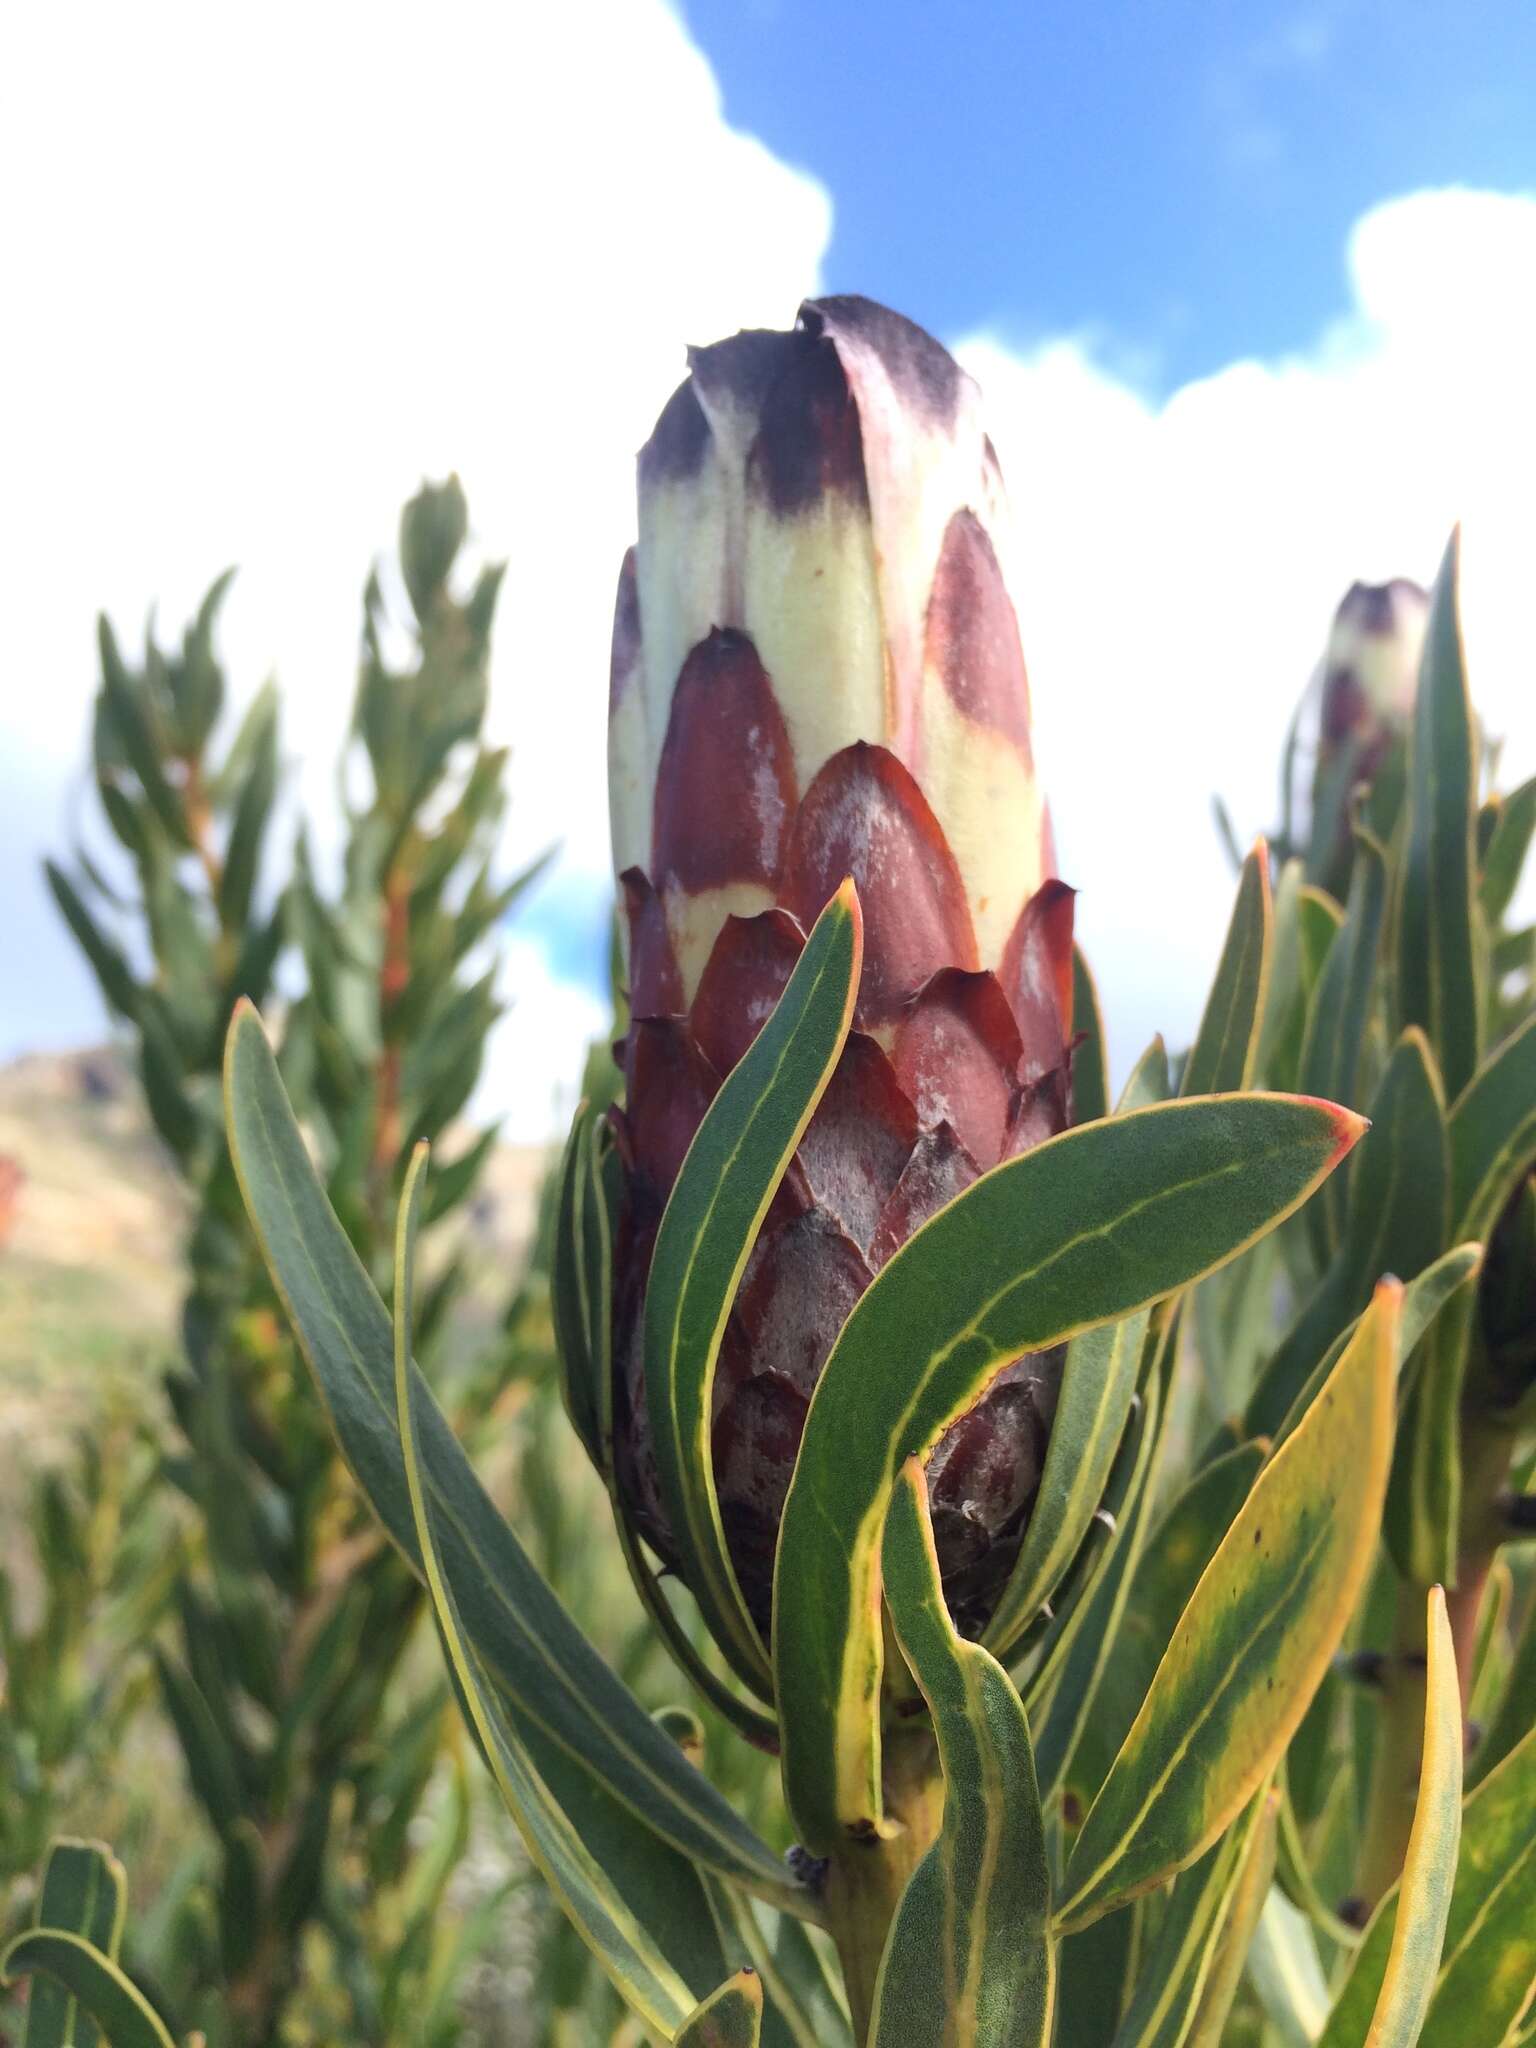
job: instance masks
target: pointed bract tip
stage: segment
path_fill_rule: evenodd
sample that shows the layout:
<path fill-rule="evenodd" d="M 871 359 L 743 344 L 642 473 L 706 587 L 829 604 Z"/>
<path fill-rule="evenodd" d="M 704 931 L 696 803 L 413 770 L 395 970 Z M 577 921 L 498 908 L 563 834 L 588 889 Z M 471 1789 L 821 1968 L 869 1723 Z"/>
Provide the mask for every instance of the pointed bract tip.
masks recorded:
<path fill-rule="evenodd" d="M 1321 1111 L 1328 1120 L 1334 1135 L 1334 1146 L 1328 1162 L 1328 1171 L 1332 1170 L 1370 1128 L 1369 1119 L 1330 1100 L 1297 1094 L 1291 1099 Z"/>

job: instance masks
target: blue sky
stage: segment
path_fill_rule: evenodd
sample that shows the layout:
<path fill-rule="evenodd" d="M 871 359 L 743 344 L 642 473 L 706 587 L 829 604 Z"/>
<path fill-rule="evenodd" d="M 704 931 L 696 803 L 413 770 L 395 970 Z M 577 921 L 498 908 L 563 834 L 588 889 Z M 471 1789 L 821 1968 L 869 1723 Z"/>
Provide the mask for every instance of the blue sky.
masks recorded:
<path fill-rule="evenodd" d="M 1319 6 L 1212 5 L 1209 0 L 882 0 L 684 0 L 684 15 L 721 81 L 726 115 L 827 184 L 835 203 L 829 282 L 915 307 L 938 332 L 960 334 L 986 324 L 1018 344 L 1063 331 L 1092 335 L 1116 365 L 1159 394 L 1240 356 L 1300 348 L 1347 303 L 1343 250 L 1351 223 L 1384 197 L 1451 183 L 1515 190 L 1536 183 L 1536 9 L 1526 0 L 1331 0 Z"/>
<path fill-rule="evenodd" d="M 0 929 L 27 972 L 0 979 L 0 1055 L 100 1039 L 101 1005 L 38 883 L 40 855 L 67 847 L 95 684 L 94 613 L 107 609 L 128 641 L 153 604 L 173 632 L 226 564 L 241 565 L 220 628 L 236 708 L 271 674 L 283 689 L 286 798 L 324 840 L 355 672 L 359 590 L 421 477 L 461 473 L 483 555 L 508 562 L 494 661 L 490 730 L 514 750 L 509 866 L 559 841 L 560 863 L 509 935 L 508 1000 L 483 1097 L 515 1136 L 546 1137 L 568 1109 L 585 1039 L 599 1032 L 609 878 L 604 770 L 607 649 L 615 570 L 634 529 L 633 454 L 682 371 L 684 344 L 793 319 L 800 298 L 829 287 L 883 296 L 952 345 L 981 384 L 1020 532 L 1018 604 L 1058 841 L 1123 1068 L 1155 1027 L 1186 1041 L 1219 946 L 1231 885 L 1210 821 L 1218 789 L 1246 835 L 1271 822 L 1279 744 L 1343 590 L 1355 577 L 1431 576 L 1452 522 L 1462 517 L 1473 682 L 1512 781 L 1536 769 L 1536 497 L 1536 8 L 1527 0 L 1333 0 L 1305 7 L 885 0 L 586 0 L 557 8 L 440 0 L 431 17 L 362 0 L 269 0 L 254 39 L 240 10 L 189 0 L 19 12 L 0 69 L 0 184 L 29 203 L 0 211 L 0 277 L 19 306 L 0 403 L 0 555 L 14 591 L 0 704 Z"/>

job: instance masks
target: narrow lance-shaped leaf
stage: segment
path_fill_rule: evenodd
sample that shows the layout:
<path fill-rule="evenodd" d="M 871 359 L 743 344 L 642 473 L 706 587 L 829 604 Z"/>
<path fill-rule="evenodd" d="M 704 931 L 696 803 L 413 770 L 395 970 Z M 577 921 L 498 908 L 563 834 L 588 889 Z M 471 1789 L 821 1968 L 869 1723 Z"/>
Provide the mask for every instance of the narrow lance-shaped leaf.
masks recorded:
<path fill-rule="evenodd" d="M 1100 1501 L 1131 1408 L 1150 1314 L 1143 1311 L 1123 1321 L 1083 1333 L 1069 1344 L 1042 1476 L 1020 1552 L 984 1636 L 988 1645 L 1004 1656 L 1050 1599 L 1079 1548 Z"/>
<path fill-rule="evenodd" d="M 581 1297 L 583 1275 L 577 1236 L 577 1202 L 585 1165 L 585 1145 L 591 1114 L 584 1102 L 576 1112 L 560 1163 L 556 1187 L 550 1309 L 562 1371 L 562 1396 L 568 1419 L 598 1473 L 606 1473 L 607 1450 L 601 1439 L 598 1421 L 598 1389 Z"/>
<path fill-rule="evenodd" d="M 1379 1908 L 1323 2037 L 1327 2048 L 1412 2048 L 1421 2040 L 1440 1977 L 1442 1952 L 1452 1911 L 1463 1822 L 1462 1783 L 1463 1740 L 1458 1677 L 1443 1591 L 1436 1585 L 1428 1593 L 1426 1700 L 1423 1757 L 1416 1807 L 1402 1878 Z M 1501 2038 L 1472 2028 L 1458 2039 L 1468 2042 Z"/>
<path fill-rule="evenodd" d="M 773 1635 L 786 1793 L 804 1844 L 819 1854 L 883 1825 L 877 1708 L 884 1665 L 879 1620 L 879 1544 L 891 1487 L 907 1456 L 923 1456 L 1007 1362 L 1157 1301 L 1222 1263 L 1303 1201 L 1361 1133 L 1361 1120 L 1329 1105 L 1290 1098 L 1241 1096 L 1171 1103 L 1073 1130 L 992 1171 L 939 1212 L 894 1256 L 854 1306 L 817 1384 L 784 1513 L 776 1565 Z"/>
<path fill-rule="evenodd" d="M 1027 1721 L 1017 1693 L 1003 1668 L 983 1649 L 956 1635 L 945 1605 L 920 1465 L 913 1459 L 897 1483 L 884 1536 L 884 1577 L 893 1625 L 932 1714 L 944 1776 L 944 1811 L 940 1835 L 906 1886 L 889 1931 L 877 1981 L 872 2048 L 1040 2048 L 1051 2040 L 1056 1960 L 1050 1932 L 1050 1873 Z"/>
<path fill-rule="evenodd" d="M 1273 890 L 1271 964 L 1261 1024 L 1256 1071 L 1259 1084 L 1279 1090 L 1295 1087 L 1306 1013 L 1303 989 L 1299 905 L 1304 869 L 1299 858 L 1285 860 Z"/>
<path fill-rule="evenodd" d="M 1458 1236 L 1487 1238 L 1536 1152 L 1536 1015 L 1532 1017 L 1494 1053 L 1451 1107 L 1450 1118 L 1453 1228 Z"/>
<path fill-rule="evenodd" d="M 57 1981 L 98 2028 L 112 2048 L 176 2048 L 172 2037 L 147 2000 L 117 1964 L 80 1935 L 56 1929 L 36 1929 L 17 1936 L 0 1956 L 0 1984 L 8 1984 L 20 1977 L 43 1973 Z"/>
<path fill-rule="evenodd" d="M 1258 1801 L 1259 1812 L 1243 1846 L 1237 1876 L 1229 1894 L 1212 1958 L 1185 2042 L 1185 2048 L 1221 2048 L 1227 2037 L 1227 2023 L 1239 1990 L 1250 1945 L 1272 1883 L 1275 1867 L 1278 1796 L 1272 1789 Z"/>
<path fill-rule="evenodd" d="M 1529 779 L 1508 795 L 1499 807 L 1492 837 L 1482 859 L 1478 898 L 1485 917 L 1494 925 L 1505 916 L 1516 891 L 1536 826 L 1536 778 Z"/>
<path fill-rule="evenodd" d="M 1172 1092 L 1167 1051 L 1161 1034 L 1156 1034 L 1131 1071 L 1115 1107 L 1115 1115 L 1122 1115 L 1168 1100 Z"/>
<path fill-rule="evenodd" d="M 706 1874 L 703 1882 L 727 1956 L 747 1955 L 763 1984 L 763 2048 L 852 2048 L 851 2025 L 840 1973 L 833 1958 L 818 1950 L 804 1925 Z M 702 1727 L 698 1729 L 700 1750 L 702 1746 Z"/>
<path fill-rule="evenodd" d="M 1433 1055 L 1421 1030 L 1410 1026 L 1397 1045 L 1370 1105 L 1371 1129 L 1355 1162 L 1346 1218 L 1336 1254 L 1263 1371 L 1249 1399 L 1243 1426 L 1252 1434 L 1274 1434 L 1302 1387 L 1337 1335 L 1365 1308 L 1375 1284 L 1388 1272 L 1407 1281 L 1429 1266 L 1445 1248 L 1449 1197 L 1449 1165 L 1444 1103 Z"/>
<path fill-rule="evenodd" d="M 1536 1603 L 1530 1605 L 1516 1640 L 1499 1699 L 1472 1754 L 1467 1784 L 1475 1789 L 1536 1724 Z"/>
<path fill-rule="evenodd" d="M 1094 1530 L 1105 1535 L 1105 1553 L 1053 1656 L 1049 1648 L 1022 1691 L 1031 1714 L 1043 1700 L 1043 1714 L 1036 1719 L 1036 1768 L 1044 1799 L 1060 1806 L 1063 1830 L 1075 1831 L 1083 1812 L 1061 1788 L 1084 1733 L 1096 1725 L 1095 1710 L 1108 1659 L 1126 1619 L 1127 1602 L 1149 1524 L 1151 1484 L 1165 1412 L 1162 1383 L 1154 1370 L 1144 1379 L 1139 1406 L 1120 1458 L 1134 1447 L 1134 1462 L 1124 1497 L 1095 1514 Z"/>
<path fill-rule="evenodd" d="M 1134 1997 L 1113 2039 L 1112 2048 L 1181 2048 L 1191 2032 L 1217 1960 L 1227 1916 L 1256 1840 L 1267 1833 L 1266 1796 L 1262 1793 L 1252 1802 L 1250 1811 L 1175 1882 L 1154 1942 L 1139 1962 Z"/>
<path fill-rule="evenodd" d="M 758 2048 L 763 2016 L 763 1990 L 754 1969 L 746 1966 L 720 1987 L 690 2015 L 676 2036 L 676 2048 Z"/>
<path fill-rule="evenodd" d="M 79 1935 L 110 1960 L 117 1956 L 126 1909 L 126 1876 L 122 1866 L 105 1844 L 59 1837 L 50 1846 L 35 1914 L 35 1925 Z M 93 2048 L 99 2037 L 95 2023 L 78 2009 L 74 1996 L 61 1979 L 43 1974 L 34 1981 L 28 1999 L 24 2048 Z"/>
<path fill-rule="evenodd" d="M 644 1313 L 646 1389 L 661 1493 L 688 1567 L 684 1573 L 717 1642 L 744 1681 L 771 1697 L 771 1673 L 764 1647 L 749 1614 L 730 1559 L 713 1478 L 712 1394 L 719 1347 L 743 1269 L 772 1198 L 833 1072 L 851 1020 L 862 958 L 862 927 L 856 892 L 850 880 L 821 913 L 774 1012 L 722 1085 L 694 1136 L 663 1216 L 650 1271 Z"/>
<path fill-rule="evenodd" d="M 698 1691 L 756 1748 L 777 1754 L 777 1725 L 738 1694 L 713 1670 L 678 1617 L 649 1560 L 616 1481 L 612 1453 L 614 1387 L 612 1294 L 619 1194 L 615 1158 L 605 1122 L 590 1118 L 577 1150 L 572 1204 L 580 1226 L 574 1229 L 571 1255 L 577 1269 L 574 1278 L 583 1349 L 594 1393 L 594 1430 L 602 1452 L 599 1470 L 608 1486 L 618 1544 L 637 1594 L 675 1662 Z"/>
<path fill-rule="evenodd" d="M 721 1796 L 691 1767 L 592 1648 L 536 1570 L 488 1497 L 432 1397 L 426 1393 L 418 1426 L 419 1454 L 427 1490 L 443 1514 L 436 1533 L 447 1579 L 478 1659 L 527 1729 L 534 1724 L 602 1787 L 684 1855 L 803 1917 L 817 1917 L 808 1895 Z M 388 1316 L 316 1179 L 257 1016 L 243 1007 L 232 1024 L 225 1069 L 232 1156 L 257 1234 L 347 1461 L 395 1544 L 418 1571 L 422 1569 L 395 1414 L 393 1344 Z"/>
<path fill-rule="evenodd" d="M 1265 1467 L 1198 1584 L 1128 1736 L 1085 1822 L 1069 1863 L 1059 1918 L 1066 1927 L 1083 1924 L 1188 1865 L 1223 1832 L 1278 1764 L 1344 1632 L 1369 1570 L 1391 1456 L 1400 1284 L 1386 1281 L 1301 1425 Z"/>
<path fill-rule="evenodd" d="M 396 1245 L 395 1386 L 402 1455 L 423 1568 L 458 1699 L 533 1860 L 566 1914 L 626 2002 L 651 2026 L 671 2035 L 682 2026 L 704 1984 L 717 1975 L 718 1947 L 707 1939 L 692 1972 L 684 1973 L 676 1918 L 664 1947 L 659 1925 L 693 1882 L 690 1869 L 655 1839 L 643 1840 L 640 1858 L 621 1869 L 616 1853 L 603 1860 L 591 1853 L 520 1740 L 513 1722 L 484 1681 L 437 1552 L 436 1510 L 426 1491 L 417 1457 L 417 1432 L 428 1396 L 410 1361 L 415 1229 L 426 1160 L 425 1148 L 418 1148 L 408 1169 L 401 1199 Z M 698 1931 L 711 1933 L 706 1909 Z"/>
<path fill-rule="evenodd" d="M 1347 914 L 1324 962 L 1311 1008 L 1301 1056 L 1300 1085 L 1302 1091 L 1353 1106 L 1357 1099 L 1360 1062 L 1370 1020 L 1387 897 L 1386 861 L 1383 848 L 1369 831 L 1357 825 Z M 1340 1177 L 1308 1212 L 1308 1232 L 1319 1260 L 1331 1259 L 1342 1239 L 1348 1192 L 1347 1177 Z"/>
<path fill-rule="evenodd" d="M 1424 1341 L 1417 1369 L 1400 1421 L 1382 1534 L 1399 1570 L 1411 1584 L 1422 1586 L 1455 1579 L 1462 1489 L 1461 1398 L 1477 1296 L 1472 1288 L 1464 1288 L 1449 1299 Z"/>
<path fill-rule="evenodd" d="M 1247 1960 L 1247 1975 L 1281 2048 L 1310 2048 L 1322 2032 L 1329 2010 L 1328 1991 L 1312 1928 L 1278 1888 L 1272 1888 L 1252 1937 Z"/>
<path fill-rule="evenodd" d="M 1404 1288 L 1398 1329 L 1397 1362 L 1400 1401 L 1416 1351 L 1455 1295 L 1474 1281 L 1483 1261 L 1483 1247 L 1471 1243 L 1452 1247 Z M 1293 1432 L 1308 1411 L 1359 1325 L 1350 1324 L 1327 1352 L 1296 1397 L 1272 1440 L 1277 1449 Z"/>
<path fill-rule="evenodd" d="M 1077 1042 L 1072 1057 L 1072 1096 L 1073 1122 L 1077 1124 L 1098 1120 L 1109 1112 L 1108 1049 L 1101 1004 L 1094 976 L 1080 947 L 1073 947 L 1073 1026 Z"/>
<path fill-rule="evenodd" d="M 1194 1045 L 1185 1064 L 1179 1093 L 1188 1096 L 1237 1091 L 1252 1084 L 1266 997 L 1273 918 L 1267 846 L 1261 838 L 1243 862 L 1232 917 Z"/>
<path fill-rule="evenodd" d="M 1408 835 L 1400 903 L 1399 994 L 1403 1019 L 1423 1025 L 1437 1053 L 1449 1094 L 1454 1098 L 1471 1081 L 1478 1064 L 1481 1017 L 1474 854 L 1476 746 L 1459 617 L 1459 531 L 1453 531 L 1434 587 L 1417 691 L 1410 757 Z"/>
<path fill-rule="evenodd" d="M 1057 1706 L 1068 1692 L 1080 1641 L 1100 1629 L 1100 1617 L 1118 1597 L 1110 1581 L 1120 1572 L 1119 1556 L 1140 1514 L 1140 1504 L 1157 1449 L 1162 1416 L 1162 1385 L 1154 1362 L 1138 1392 L 1100 1507 L 1091 1519 L 1086 1536 L 1052 1602 L 1052 1612 L 1039 1618 L 1009 1660 L 1025 1668 L 1014 1670 L 1027 1711 L 1033 1718 L 1044 1702 L 1046 1717 L 1036 1736 L 1037 1776 L 1048 1785 L 1052 1780 L 1045 1753 L 1052 1740 Z M 1087 1680 L 1078 1689 L 1078 1697 L 1085 1696 Z"/>
<path fill-rule="evenodd" d="M 1104 1665 L 1102 1681 L 1074 1752 L 1068 1781 L 1084 1813 L 1101 1786 L 1147 1692 L 1198 1581 L 1241 1508 L 1262 1465 L 1267 1445 L 1251 1441 L 1217 1457 L 1192 1477 L 1145 1538 L 1117 1625 L 1098 1649 Z"/>

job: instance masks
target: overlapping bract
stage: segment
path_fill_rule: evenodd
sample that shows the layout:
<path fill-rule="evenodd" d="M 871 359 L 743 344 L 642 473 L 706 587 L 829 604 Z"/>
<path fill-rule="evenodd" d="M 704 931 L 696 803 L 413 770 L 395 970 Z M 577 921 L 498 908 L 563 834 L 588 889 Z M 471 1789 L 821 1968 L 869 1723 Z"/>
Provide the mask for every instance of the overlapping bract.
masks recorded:
<path fill-rule="evenodd" d="M 615 855 L 627 918 L 631 1020 L 622 1048 L 627 1100 L 617 1119 L 625 1192 L 618 1249 L 616 1466 L 626 1508 L 663 1559 L 680 1565 L 651 1452 L 642 1340 L 645 1279 L 665 1200 L 704 1111 L 777 1002 L 817 914 L 851 874 L 864 912 L 864 963 L 851 1036 L 755 1245 L 722 1344 L 715 1386 L 713 1470 L 733 1563 L 753 1619 L 768 1631 L 775 1536 L 811 1393 L 839 1328 L 875 1273 L 926 1218 L 990 1167 L 1064 1129 L 1069 1117 L 1073 896 L 1058 879 L 1031 751 L 1027 677 L 1007 577 L 1006 506 L 974 386 L 940 346 L 913 324 L 861 298 L 808 303 L 791 333 L 747 333 L 700 351 L 640 457 L 640 540 L 620 575 L 611 679 L 610 780 Z M 943 1440 L 928 1469 L 936 1539 L 951 1605 L 978 1622 L 995 1596 L 1039 1482 L 1059 1364 L 1036 1355 L 1015 1361 Z"/>

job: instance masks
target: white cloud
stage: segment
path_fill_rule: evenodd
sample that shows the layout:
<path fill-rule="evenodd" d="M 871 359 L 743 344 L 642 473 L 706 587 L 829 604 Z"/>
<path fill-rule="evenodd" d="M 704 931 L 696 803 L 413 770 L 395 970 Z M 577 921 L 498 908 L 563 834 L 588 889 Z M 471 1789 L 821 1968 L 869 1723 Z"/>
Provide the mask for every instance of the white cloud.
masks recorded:
<path fill-rule="evenodd" d="M 0 269 L 13 311 L 0 404 L 0 555 L 12 597 L 0 707 L 0 853 L 7 926 L 29 963 L 0 999 L 0 1051 L 99 1029 L 88 986 L 32 881 L 36 854 L 62 840 L 65 784 L 84 743 L 98 605 L 131 622 L 152 596 L 171 629 L 228 560 L 245 564 L 226 613 L 225 654 L 245 687 L 276 670 L 312 804 L 328 802 L 328 767 L 350 698 L 361 578 L 419 477 L 459 467 L 485 551 L 511 558 L 498 644 L 494 723 L 516 746 L 514 860 L 554 836 L 595 890 L 606 863 L 601 738 L 613 570 L 632 528 L 632 453 L 681 368 L 681 343 L 787 317 L 815 282 L 831 219 L 825 194 L 725 122 L 712 73 L 661 0 L 530 10 L 457 2 L 423 17 L 408 6 L 269 6 L 256 32 L 235 9 L 103 5 L 18 14 L 0 68 Z M 1300 356 L 1234 364 L 1153 404 L 1073 336 L 1019 357 L 976 337 L 962 351 L 985 385 L 1023 531 L 1023 624 L 1063 857 L 1103 981 L 1122 1063 L 1157 1024 L 1177 1042 L 1191 1031 L 1227 911 L 1228 885 L 1208 816 L 1217 789 L 1248 831 L 1271 820 L 1280 737 L 1339 594 L 1355 576 L 1430 575 L 1452 519 L 1465 519 L 1469 625 L 1479 698 L 1516 774 L 1535 767 L 1532 473 L 1536 473 L 1536 199 L 1436 191 L 1382 205 L 1359 222 L 1350 246 L 1351 310 Z M 494 1055 L 486 1098 L 534 1132 L 598 1017 L 590 999 L 555 982 L 524 940 L 506 981 L 517 1007 Z"/>
<path fill-rule="evenodd" d="M 1021 530 L 1023 628 L 1064 873 L 1081 886 L 1080 926 L 1099 969 L 1121 1066 L 1159 1026 L 1178 1044 L 1191 1035 L 1225 922 L 1230 886 L 1211 825 L 1210 796 L 1223 793 L 1242 832 L 1273 822 L 1278 759 L 1290 711 L 1318 656 L 1334 603 L 1354 578 L 1432 577 L 1452 523 L 1463 520 L 1465 611 L 1474 688 L 1490 730 L 1506 735 L 1505 776 L 1514 780 L 1536 769 L 1536 609 L 1529 594 L 1536 553 L 1536 407 L 1529 382 L 1536 353 L 1536 199 L 1460 191 L 1417 193 L 1374 209 L 1357 224 L 1348 250 L 1354 307 L 1303 356 L 1236 363 L 1151 405 L 1066 339 L 1020 358 L 981 338 L 960 351 L 983 385 Z"/>
<path fill-rule="evenodd" d="M 816 283 L 831 216 L 821 188 L 727 125 L 711 71 L 663 0 L 592 0 L 580 7 L 366 4 L 240 8 L 102 1 L 81 9 L 30 8 L 8 21 L 0 70 L 0 268 L 9 307 L 0 410 L 0 557 L 10 598 L 0 716 L 0 871 L 31 945 L 31 973 L 0 997 L 0 1050 L 101 1028 L 82 973 L 37 892 L 36 858 L 63 838 L 65 783 L 81 757 L 94 678 L 93 613 L 103 607 L 131 628 L 153 598 L 173 632 L 226 562 L 244 564 L 225 612 L 224 654 L 245 689 L 276 671 L 308 803 L 330 805 L 330 767 L 351 699 L 361 585 L 372 555 L 392 544 L 397 508 L 423 476 L 459 468 L 486 553 L 511 559 L 500 616 L 492 724 L 515 746 L 514 860 L 557 837 L 593 873 L 606 866 L 603 730 L 613 580 L 633 526 L 633 453 L 683 368 L 682 345 L 748 324 L 777 324 Z"/>

